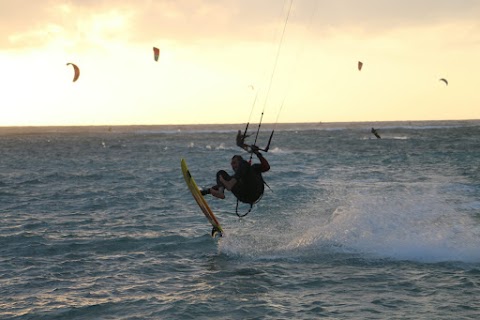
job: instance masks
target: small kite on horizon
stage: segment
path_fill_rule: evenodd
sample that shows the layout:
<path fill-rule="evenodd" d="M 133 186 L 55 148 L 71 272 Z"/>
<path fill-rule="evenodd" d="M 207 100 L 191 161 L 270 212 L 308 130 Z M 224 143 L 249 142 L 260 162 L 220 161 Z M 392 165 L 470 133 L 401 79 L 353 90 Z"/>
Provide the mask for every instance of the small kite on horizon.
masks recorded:
<path fill-rule="evenodd" d="M 160 53 L 160 52 L 159 48 L 155 47 L 153 47 L 154 56 L 154 60 L 157 61 L 158 61 Z"/>
<path fill-rule="evenodd" d="M 358 62 L 357 66 L 359 71 L 361 71 L 363 66 L 363 62 L 359 61 Z"/>
<path fill-rule="evenodd" d="M 73 82 L 77 81 L 78 77 L 79 79 L 80 72 L 79 68 L 73 63 L 68 63 L 65 65 L 69 66 L 67 65 L 72 65 L 73 69 L 74 67 L 74 73 L 75 71 L 74 75 Z"/>
<path fill-rule="evenodd" d="M 448 81 L 444 78 L 440 78 L 439 81 L 443 81 L 448 87 Z"/>

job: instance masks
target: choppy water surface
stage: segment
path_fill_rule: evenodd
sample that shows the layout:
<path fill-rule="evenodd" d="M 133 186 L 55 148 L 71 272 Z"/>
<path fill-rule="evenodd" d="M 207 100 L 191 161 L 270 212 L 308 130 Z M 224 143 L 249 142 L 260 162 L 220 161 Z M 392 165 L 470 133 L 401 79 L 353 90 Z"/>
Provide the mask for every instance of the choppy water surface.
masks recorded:
<path fill-rule="evenodd" d="M 265 154 L 271 165 L 271 171 L 263 175 L 269 186 L 262 200 L 246 218 L 240 219 L 235 216 L 235 201 L 230 193 L 225 200 L 207 198 L 227 234 L 220 240 L 211 238 L 209 225 L 186 188 L 180 169 L 180 158 L 185 158 L 198 184 L 205 187 L 213 184 L 216 170 L 229 169 L 231 155 L 243 152 L 234 145 L 235 132 L 244 126 L 201 126 L 82 128 L 49 128 L 24 132 L 18 129 L 3 130 L 0 135 L 0 292 L 0 319 L 310 319 L 314 318 L 351 319 L 476 319 L 480 311 L 480 122 L 375 123 L 383 139 L 377 139 L 369 132 L 371 124 L 278 125 L 269 153 Z M 269 127 L 265 124 L 261 144 L 268 139 Z"/>

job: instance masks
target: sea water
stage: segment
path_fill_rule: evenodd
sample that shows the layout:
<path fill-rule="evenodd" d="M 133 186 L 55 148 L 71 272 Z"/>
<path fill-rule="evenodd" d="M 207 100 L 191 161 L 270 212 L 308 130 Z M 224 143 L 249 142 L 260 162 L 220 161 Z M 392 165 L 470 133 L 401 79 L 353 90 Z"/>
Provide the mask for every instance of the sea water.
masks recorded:
<path fill-rule="evenodd" d="M 264 154 L 272 169 L 263 175 L 268 186 L 262 199 L 246 217 L 239 219 L 235 212 L 236 200 L 227 192 L 225 201 L 205 196 L 226 232 L 223 238 L 211 239 L 210 225 L 194 201 L 182 177 L 179 160 L 185 158 L 196 181 L 202 187 L 213 186 L 216 170 L 225 169 L 231 173 L 230 160 L 234 154 L 249 155 L 234 145 L 236 132 L 245 125 L 43 128 L 3 128 L 0 133 L 0 319 L 420 319 L 478 319 L 480 312 L 480 121 L 446 121 L 436 122 L 335 123 L 262 125 L 258 145 L 264 148 L 273 127 L 275 131 L 269 151 Z M 372 126 L 378 129 L 381 140 L 369 133 Z M 249 207 L 240 204 L 238 211 L 243 214 Z"/>

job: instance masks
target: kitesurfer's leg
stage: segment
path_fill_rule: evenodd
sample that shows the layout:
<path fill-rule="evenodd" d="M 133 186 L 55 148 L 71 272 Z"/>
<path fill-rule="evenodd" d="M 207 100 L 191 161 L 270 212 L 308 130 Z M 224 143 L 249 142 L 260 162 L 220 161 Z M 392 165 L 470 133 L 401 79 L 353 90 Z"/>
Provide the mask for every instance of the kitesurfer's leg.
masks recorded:
<path fill-rule="evenodd" d="M 222 199 L 226 198 L 225 197 L 224 192 L 224 187 L 214 186 L 213 187 L 206 189 L 201 189 L 200 192 L 202 195 L 203 196 L 208 195 L 206 194 L 211 194 L 216 197 Z"/>
<path fill-rule="evenodd" d="M 217 186 L 225 187 L 224 186 L 220 179 L 220 177 L 224 177 L 222 178 L 227 181 L 231 180 L 232 177 L 225 171 L 223 170 L 221 170 L 217 172 L 216 176 L 216 180 Z"/>
<path fill-rule="evenodd" d="M 217 185 L 207 189 L 204 189 L 200 190 L 201 194 L 204 196 L 208 194 L 211 194 L 216 197 L 222 199 L 226 198 L 225 197 L 224 193 L 225 187 L 221 182 L 220 180 L 220 176 L 222 176 L 225 180 L 229 181 L 232 177 L 226 172 L 227 171 L 221 170 L 217 173 L 216 177 Z"/>
<path fill-rule="evenodd" d="M 229 180 L 232 178 L 226 171 L 222 170 L 219 170 L 216 175 L 216 179 L 217 185 L 210 187 L 212 188 L 205 189 L 201 189 L 200 191 L 203 196 L 210 194 L 218 198 L 224 199 L 225 198 L 224 193 L 225 186 L 221 183 L 220 178 L 222 175 L 225 180 Z"/>
<path fill-rule="evenodd" d="M 223 187 L 216 185 L 212 187 L 207 189 L 201 189 L 200 191 L 203 196 L 208 195 L 206 194 L 211 194 L 216 197 L 219 198 L 223 199 L 225 198 L 224 193 L 224 187 Z"/>
<path fill-rule="evenodd" d="M 222 199 L 226 198 L 225 197 L 224 193 L 225 187 L 220 181 L 220 177 L 223 177 L 223 179 L 229 181 L 232 177 L 225 171 L 223 170 L 219 170 L 216 175 L 216 179 L 217 185 L 209 189 L 211 194 L 216 197 Z"/>
<path fill-rule="evenodd" d="M 215 186 L 209 189 L 211 194 L 215 197 L 222 199 L 226 198 L 225 197 L 224 192 L 224 187 L 221 187 Z"/>

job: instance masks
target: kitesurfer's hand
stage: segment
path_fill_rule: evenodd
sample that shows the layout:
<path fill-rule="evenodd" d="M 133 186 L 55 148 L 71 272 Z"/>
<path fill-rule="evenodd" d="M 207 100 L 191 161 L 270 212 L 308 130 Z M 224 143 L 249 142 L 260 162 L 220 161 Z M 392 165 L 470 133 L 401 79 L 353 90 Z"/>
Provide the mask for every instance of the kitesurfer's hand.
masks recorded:
<path fill-rule="evenodd" d="M 242 147 L 243 149 L 244 145 L 244 138 L 240 130 L 239 129 L 236 137 L 236 142 L 237 146 Z"/>
<path fill-rule="evenodd" d="M 259 153 L 260 155 L 259 148 L 260 147 L 254 145 L 250 146 L 251 150 L 251 152 L 257 155 L 258 157 Z"/>

